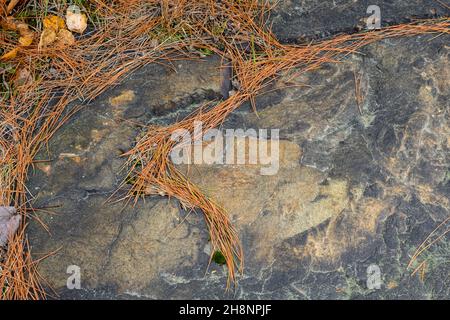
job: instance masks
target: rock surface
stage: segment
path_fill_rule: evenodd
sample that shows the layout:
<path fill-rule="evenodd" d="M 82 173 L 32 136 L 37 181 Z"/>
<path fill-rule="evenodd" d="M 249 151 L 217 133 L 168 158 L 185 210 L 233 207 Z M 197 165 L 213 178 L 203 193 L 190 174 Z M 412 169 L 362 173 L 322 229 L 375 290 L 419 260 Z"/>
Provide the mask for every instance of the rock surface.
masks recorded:
<path fill-rule="evenodd" d="M 308 86 L 287 86 L 283 78 L 277 85 L 278 89 L 257 98 L 258 116 L 245 106 L 231 115 L 224 124 L 224 128 L 280 129 L 280 166 L 277 175 L 261 176 L 258 166 L 240 165 L 197 165 L 189 170 L 191 178 L 227 209 L 243 243 L 245 256 L 245 269 L 235 290 L 225 293 L 226 273 L 224 267 L 213 263 L 208 267 L 210 249 L 207 230 L 200 213 L 188 213 L 173 199 L 150 197 L 134 206 L 108 201 L 124 177 L 122 153 L 130 148 L 140 132 L 140 123 L 170 123 L 188 113 L 200 104 L 220 97 L 220 58 L 209 57 L 203 61 L 182 61 L 172 69 L 154 65 L 143 68 L 85 108 L 63 127 L 50 143 L 49 154 L 43 153 L 40 158 L 54 161 L 38 164 L 28 186 L 35 195 L 37 207 L 58 206 L 56 215 L 39 214 L 49 227 L 50 235 L 36 222 L 29 227 L 29 235 L 35 257 L 61 248 L 57 253 L 41 262 L 40 272 L 63 298 L 168 298 L 310 299 L 407 298 L 448 298 L 450 294 L 449 265 L 450 246 L 447 238 L 427 252 L 429 266 L 422 282 L 406 268 L 413 252 L 435 227 L 449 216 L 450 186 L 450 119 L 449 110 L 450 92 L 449 37 L 419 37 L 386 40 L 365 48 L 362 55 L 351 56 L 342 64 L 328 65 L 315 72 L 292 79 L 296 84 Z M 82 289 L 67 290 L 67 268 L 71 265 L 80 266 Z M 381 272 L 381 289 L 369 289 L 367 285 L 369 265 L 377 265 Z M 360 75 L 364 99 L 358 104 L 355 97 L 355 74 Z"/>
<path fill-rule="evenodd" d="M 377 5 L 380 9 L 381 26 L 410 22 L 414 19 L 432 18 L 450 15 L 450 8 L 447 3 L 434 0 L 398 0 L 392 1 L 354 0 L 283 0 L 278 2 L 271 15 L 270 23 L 273 31 L 277 38 L 285 42 L 300 42 L 314 38 L 322 38 L 344 32 L 346 33 L 358 31 L 366 27 L 365 19 L 373 13 L 367 13 L 368 7 L 372 5 Z"/>

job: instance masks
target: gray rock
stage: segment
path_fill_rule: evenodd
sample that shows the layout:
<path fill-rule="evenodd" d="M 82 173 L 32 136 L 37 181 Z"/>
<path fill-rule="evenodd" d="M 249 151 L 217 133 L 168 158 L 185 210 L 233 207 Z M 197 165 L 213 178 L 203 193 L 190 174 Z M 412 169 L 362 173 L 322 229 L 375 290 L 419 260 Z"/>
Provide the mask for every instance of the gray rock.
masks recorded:
<path fill-rule="evenodd" d="M 293 82 L 310 86 L 284 88 L 284 78 L 275 85 L 279 90 L 258 96 L 258 117 L 246 106 L 233 113 L 224 124 L 223 128 L 280 128 L 280 170 L 275 176 L 260 176 L 258 166 L 193 166 L 190 177 L 227 209 L 243 243 L 245 255 L 245 269 L 234 291 L 224 292 L 227 273 L 223 266 L 212 264 L 208 267 L 208 234 L 200 212 L 186 213 L 174 199 L 151 197 L 132 205 L 108 201 L 124 177 L 122 152 L 130 148 L 141 131 L 135 123 L 171 123 L 203 102 L 220 95 L 220 61 L 216 56 L 203 61 L 185 61 L 177 74 L 161 67 L 152 66 L 142 69 L 85 108 L 60 130 L 49 144 L 49 155 L 41 154 L 42 159 L 55 159 L 47 164 L 39 163 L 28 185 L 36 197 L 35 206 L 61 205 L 56 215 L 40 215 L 50 228 L 50 234 L 34 223 L 28 228 L 33 253 L 46 253 L 62 247 L 60 251 L 42 262 L 39 271 L 63 298 L 151 298 L 329 299 L 386 298 L 448 298 L 450 293 L 448 257 L 450 250 L 447 238 L 426 253 L 430 263 L 423 283 L 406 268 L 413 252 L 434 228 L 448 217 L 450 196 L 449 162 L 449 37 L 420 36 L 411 38 L 386 40 L 365 48 L 363 55 L 351 56 L 342 64 L 325 66 L 316 72 L 297 77 Z M 66 287 L 67 269 L 70 264 L 80 266 L 82 290 L 70 290 Z M 368 268 L 372 263 L 380 267 L 382 284 L 379 290 L 367 288 Z M 361 74 L 364 100 L 358 107 L 355 97 L 354 71 Z"/>
<path fill-rule="evenodd" d="M 348 33 L 366 29 L 366 24 L 365 19 L 371 15 L 367 13 L 367 8 L 371 5 L 375 5 L 379 6 L 381 15 L 381 26 L 410 22 L 414 19 L 420 19 L 445 16 L 450 16 L 450 9 L 438 1 L 432 0 L 400 0 L 390 1 L 356 0 L 281 0 L 272 12 L 269 22 L 275 35 L 283 42 L 301 42 L 313 39 L 327 37 L 340 33 Z"/>

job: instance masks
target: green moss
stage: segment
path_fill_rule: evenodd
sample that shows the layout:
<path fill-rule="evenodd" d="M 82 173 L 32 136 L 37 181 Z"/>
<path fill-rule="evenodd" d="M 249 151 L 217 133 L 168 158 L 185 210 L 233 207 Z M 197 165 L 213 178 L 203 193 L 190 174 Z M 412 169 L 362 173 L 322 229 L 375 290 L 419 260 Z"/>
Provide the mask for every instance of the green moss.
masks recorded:
<path fill-rule="evenodd" d="M 175 25 L 166 27 L 161 25 L 156 27 L 149 33 L 150 38 L 155 39 L 157 39 L 159 43 L 172 43 L 180 41 L 184 39 L 189 36 L 182 28 L 179 28 Z"/>
<path fill-rule="evenodd" d="M 200 53 L 201 54 L 205 56 L 209 56 L 213 54 L 213 51 L 209 49 L 205 48 L 199 48 L 198 50 Z"/>
<path fill-rule="evenodd" d="M 216 263 L 220 265 L 222 265 L 226 264 L 226 260 L 222 253 L 218 250 L 216 251 L 215 251 L 212 257 L 212 260 Z"/>

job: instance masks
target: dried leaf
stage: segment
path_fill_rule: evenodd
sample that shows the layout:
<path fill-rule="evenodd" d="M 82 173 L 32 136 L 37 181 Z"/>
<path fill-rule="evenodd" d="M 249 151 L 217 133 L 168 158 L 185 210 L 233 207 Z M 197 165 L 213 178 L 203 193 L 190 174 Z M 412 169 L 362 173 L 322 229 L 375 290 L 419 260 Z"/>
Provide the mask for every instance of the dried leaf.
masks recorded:
<path fill-rule="evenodd" d="M 31 32 L 29 28 L 28 24 L 21 22 L 16 22 L 16 26 L 17 32 L 18 30 L 20 34 L 23 34 Z"/>
<path fill-rule="evenodd" d="M 34 37 L 34 33 L 30 31 L 29 31 L 25 33 L 20 37 L 19 38 L 19 44 L 22 46 L 28 46 L 32 44 Z"/>
<path fill-rule="evenodd" d="M 87 16 L 84 14 L 80 12 L 79 8 L 72 6 L 67 9 L 66 14 L 66 21 L 67 27 L 70 31 L 80 33 L 80 34 L 84 32 L 87 27 Z"/>
<path fill-rule="evenodd" d="M 20 68 L 20 69 L 16 71 L 13 81 L 15 88 L 25 86 L 31 83 L 33 79 L 31 74 L 28 68 Z"/>
<path fill-rule="evenodd" d="M 16 25 L 16 27 L 20 35 L 19 40 L 19 44 L 22 46 L 29 46 L 33 42 L 34 36 L 34 32 L 30 30 L 28 24 L 22 22 L 18 22 Z"/>
<path fill-rule="evenodd" d="M 34 39 L 34 32 L 30 30 L 28 25 L 26 23 L 20 22 L 16 20 L 12 17 L 7 17 L 1 21 L 0 26 L 6 30 L 10 30 L 14 31 L 19 32 L 20 37 L 19 38 L 19 47 L 14 48 L 0 57 L 0 60 L 7 60 L 14 59 L 17 55 L 19 51 L 20 46 L 27 46 L 31 45 Z"/>
<path fill-rule="evenodd" d="M 15 58 L 16 57 L 19 50 L 20 49 L 16 47 L 16 48 L 13 49 L 6 53 L 0 57 L 0 60 L 10 60 Z"/>
<path fill-rule="evenodd" d="M 16 211 L 15 207 L 10 207 L 0 206 L 0 247 L 6 245 L 9 238 L 11 236 L 16 232 L 20 224 L 21 216 L 19 215 L 15 215 Z"/>
<path fill-rule="evenodd" d="M 57 37 L 56 32 L 52 29 L 44 29 L 40 37 L 40 40 L 38 45 L 38 49 L 40 50 L 47 47 L 48 46 L 56 41 Z"/>
<path fill-rule="evenodd" d="M 10 17 L 3 18 L 5 19 L 0 19 L 0 25 L 3 29 L 8 30 L 13 30 L 13 31 L 17 30 L 17 23 L 14 18 L 9 16 Z"/>
<path fill-rule="evenodd" d="M 74 44 L 75 42 L 75 38 L 72 33 L 68 30 L 67 29 L 63 29 L 59 31 L 57 35 L 56 45 L 59 46 L 70 46 Z"/>
<path fill-rule="evenodd" d="M 43 23 L 44 27 L 44 31 L 46 29 L 50 29 L 54 31 L 56 34 L 60 29 L 64 29 L 65 28 L 65 24 L 64 19 L 54 15 L 49 15 L 48 17 L 44 18 Z"/>
<path fill-rule="evenodd" d="M 66 25 L 63 19 L 55 15 L 51 15 L 44 19 L 43 24 L 44 24 L 44 28 L 41 35 L 39 44 L 38 49 L 40 50 L 49 46 L 53 44 L 56 46 L 67 46 L 75 44 L 75 39 L 72 33 L 66 29 Z"/>

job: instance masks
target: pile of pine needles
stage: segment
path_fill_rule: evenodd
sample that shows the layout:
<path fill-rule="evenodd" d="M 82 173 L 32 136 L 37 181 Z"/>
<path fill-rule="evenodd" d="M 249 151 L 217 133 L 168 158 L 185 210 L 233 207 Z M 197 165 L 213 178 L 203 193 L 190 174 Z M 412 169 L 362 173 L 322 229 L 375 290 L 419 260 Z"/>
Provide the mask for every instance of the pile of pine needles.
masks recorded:
<path fill-rule="evenodd" d="M 272 8 L 269 1 L 251 0 L 126 0 L 109 1 L 93 0 L 79 2 L 89 17 L 89 27 L 87 32 L 76 38 L 76 45 L 39 50 L 36 40 L 29 46 L 22 46 L 14 60 L 2 62 L 2 76 L 0 110 L 0 205 L 16 207 L 23 218 L 20 230 L 9 242 L 5 256 L 0 262 L 0 285 L 3 299 L 38 299 L 47 296 L 42 286 L 45 280 L 40 277 L 36 267 L 38 261 L 31 258 L 30 247 L 26 237 L 27 218 L 40 219 L 31 205 L 33 196 L 26 186 L 27 174 L 34 164 L 35 156 L 70 116 L 135 69 L 154 62 L 169 64 L 174 60 L 199 58 L 199 53 L 206 51 L 220 55 L 231 63 L 235 80 L 240 89 L 227 99 L 199 110 L 185 119 L 167 127 L 151 126 L 133 148 L 127 152 L 129 174 L 120 189 L 127 189 L 122 199 L 135 201 L 149 194 L 164 195 L 177 198 L 185 208 L 202 211 L 209 229 L 213 252 L 220 251 L 225 259 L 229 274 L 227 286 L 235 281 L 237 271 L 243 269 L 243 252 L 236 232 L 231 223 L 225 210 L 189 181 L 168 159 L 174 143 L 170 138 L 174 130 L 185 129 L 193 133 L 194 121 L 202 121 L 205 130 L 219 126 L 227 116 L 245 102 L 250 101 L 256 112 L 255 97 L 283 73 L 289 72 L 294 76 L 320 68 L 323 64 L 341 62 L 347 55 L 357 53 L 360 48 L 381 39 L 419 35 L 450 33 L 450 19 L 425 20 L 349 35 L 345 34 L 324 40 L 296 45 L 281 44 L 270 31 L 267 19 Z M 67 5 L 65 2 L 44 0 L 20 1 L 9 9 L 5 0 L 0 0 L 1 22 L 9 16 L 24 20 L 37 35 L 42 31 L 42 19 L 48 14 L 62 15 Z M 17 46 L 17 36 L 0 29 L 0 47 L 3 53 Z M 20 70 L 26 70 L 32 80 L 19 83 L 15 80 Z"/>

